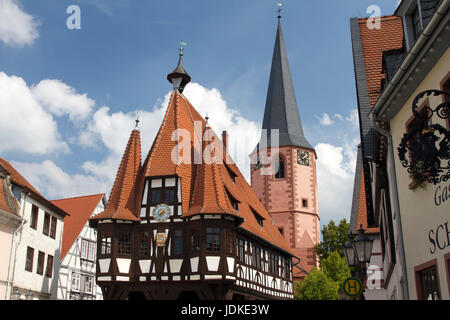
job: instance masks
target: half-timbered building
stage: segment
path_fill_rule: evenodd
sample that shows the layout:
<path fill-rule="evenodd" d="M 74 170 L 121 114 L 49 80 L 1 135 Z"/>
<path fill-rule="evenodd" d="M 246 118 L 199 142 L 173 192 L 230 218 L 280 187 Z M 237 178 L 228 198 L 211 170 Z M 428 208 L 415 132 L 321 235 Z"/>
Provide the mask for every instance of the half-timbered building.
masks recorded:
<path fill-rule="evenodd" d="M 145 160 L 141 163 L 140 131 L 136 129 L 132 131 L 112 188 L 106 210 L 90 219 L 90 225 L 98 229 L 97 282 L 102 289 L 104 298 L 109 299 L 287 299 L 293 299 L 292 264 L 299 263 L 291 253 L 288 243 L 273 224 L 270 216 L 228 154 L 226 147 L 226 133 L 222 142 L 182 93 L 190 77 L 184 69 L 180 52 L 178 66 L 168 77 L 173 88 L 164 118 L 151 148 Z"/>

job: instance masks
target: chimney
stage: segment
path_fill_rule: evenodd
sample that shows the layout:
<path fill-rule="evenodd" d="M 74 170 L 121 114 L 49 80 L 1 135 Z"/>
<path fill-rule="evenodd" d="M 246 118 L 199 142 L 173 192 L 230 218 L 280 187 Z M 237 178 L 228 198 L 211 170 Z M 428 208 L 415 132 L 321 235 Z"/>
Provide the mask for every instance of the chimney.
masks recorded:
<path fill-rule="evenodd" d="M 228 135 L 227 131 L 223 131 L 222 134 L 222 139 L 225 150 L 226 149 L 228 148 Z"/>

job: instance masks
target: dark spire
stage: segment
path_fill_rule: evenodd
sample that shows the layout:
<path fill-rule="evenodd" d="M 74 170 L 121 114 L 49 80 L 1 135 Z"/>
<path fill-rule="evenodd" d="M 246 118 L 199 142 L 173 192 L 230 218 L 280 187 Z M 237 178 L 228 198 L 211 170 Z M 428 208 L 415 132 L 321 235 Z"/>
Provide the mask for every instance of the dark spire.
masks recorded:
<path fill-rule="evenodd" d="M 299 112 L 294 91 L 282 32 L 280 19 L 281 17 L 279 11 L 278 22 L 278 28 L 276 37 L 271 69 L 262 128 L 267 130 L 268 137 L 267 143 L 270 147 L 270 129 L 279 129 L 279 140 L 280 146 L 296 146 L 314 150 L 304 136 Z"/>
<path fill-rule="evenodd" d="M 182 59 L 184 46 L 188 45 L 185 42 L 181 41 L 180 44 L 178 66 L 167 76 L 167 80 L 173 84 L 174 90 L 178 90 L 181 94 L 182 93 L 186 85 L 190 82 L 191 78 L 184 68 Z"/>

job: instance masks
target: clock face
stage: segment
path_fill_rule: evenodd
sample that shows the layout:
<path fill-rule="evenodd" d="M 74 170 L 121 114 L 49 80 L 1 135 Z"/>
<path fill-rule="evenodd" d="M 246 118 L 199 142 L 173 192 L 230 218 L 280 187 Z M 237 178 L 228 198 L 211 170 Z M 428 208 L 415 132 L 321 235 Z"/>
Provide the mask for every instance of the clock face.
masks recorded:
<path fill-rule="evenodd" d="M 309 166 L 310 162 L 309 161 L 309 152 L 307 151 L 302 150 L 298 150 L 297 155 L 297 160 L 298 164 L 304 165 L 305 166 Z"/>
<path fill-rule="evenodd" d="M 169 206 L 165 204 L 159 204 L 154 208 L 153 213 L 154 218 L 159 221 L 166 221 L 169 217 L 171 212 Z"/>

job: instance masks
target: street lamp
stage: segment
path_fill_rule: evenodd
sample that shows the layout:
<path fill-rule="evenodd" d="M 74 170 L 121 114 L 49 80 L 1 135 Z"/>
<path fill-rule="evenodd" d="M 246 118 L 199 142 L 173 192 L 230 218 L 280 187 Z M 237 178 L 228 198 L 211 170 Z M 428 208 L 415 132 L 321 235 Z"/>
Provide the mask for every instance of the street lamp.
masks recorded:
<path fill-rule="evenodd" d="M 353 244 L 354 252 L 357 258 L 358 262 L 362 264 L 369 263 L 370 261 L 372 250 L 373 243 L 373 239 L 371 239 L 366 235 L 364 234 L 364 230 L 360 224 L 360 227 L 358 235 L 354 241 L 353 240 Z"/>
<path fill-rule="evenodd" d="M 346 260 L 348 266 L 353 267 L 358 265 L 357 256 L 356 257 L 355 251 L 353 247 L 353 236 L 350 232 L 349 237 L 349 241 L 345 244 L 344 249 L 344 253 Z"/>

